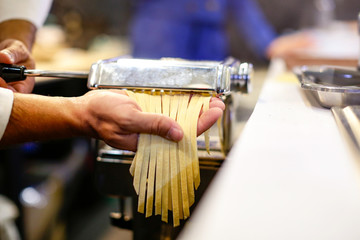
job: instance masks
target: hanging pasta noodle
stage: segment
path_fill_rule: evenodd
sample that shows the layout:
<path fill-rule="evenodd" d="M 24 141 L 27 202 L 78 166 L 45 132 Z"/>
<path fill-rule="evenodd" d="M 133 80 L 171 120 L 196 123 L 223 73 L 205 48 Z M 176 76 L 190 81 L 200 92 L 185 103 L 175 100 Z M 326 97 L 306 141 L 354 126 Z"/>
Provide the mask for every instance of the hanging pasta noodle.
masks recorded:
<path fill-rule="evenodd" d="M 178 163 L 177 148 L 177 143 L 174 142 L 170 142 L 170 174 L 171 184 L 170 182 L 171 190 L 172 205 L 173 215 L 173 225 L 176 226 L 180 225 L 180 200 L 179 189 L 178 176 L 179 172 L 177 164 Z M 176 95 L 171 97 L 170 106 L 170 117 L 176 121 L 179 105 L 179 97 L 180 96 Z"/>
<path fill-rule="evenodd" d="M 133 159 L 132 163 L 130 167 L 130 171 L 129 169 L 131 175 L 134 176 L 136 163 L 136 155 Z M 130 91 L 127 91 L 127 93 L 132 100 L 137 101 L 137 99 L 134 92 Z M 138 193 L 138 189 L 135 189 L 137 193 Z"/>
<path fill-rule="evenodd" d="M 157 136 L 155 136 L 156 156 L 156 171 L 155 198 L 155 215 L 160 215 L 162 212 L 161 206 L 162 190 L 164 183 L 162 182 L 166 180 L 163 178 L 164 152 L 164 138 Z M 160 114 L 162 113 L 162 104 L 161 97 L 162 96 L 158 95 L 155 98 L 156 101 L 155 106 L 155 113 Z"/>
<path fill-rule="evenodd" d="M 193 173 L 195 189 L 199 188 L 200 182 L 200 173 L 198 157 L 197 150 L 197 144 L 196 140 L 197 132 L 197 124 L 193 124 L 192 126 L 191 124 L 191 147 L 192 157 Z M 197 123 L 198 116 L 201 110 L 203 103 L 210 100 L 210 98 L 204 97 L 200 98 L 199 98 L 195 106 L 194 107 L 193 113 L 191 121 L 193 123 Z"/>
<path fill-rule="evenodd" d="M 148 93 L 132 92 L 128 91 L 128 95 L 137 102 L 144 112 L 151 112 L 167 116 L 177 121 L 184 131 L 183 139 L 177 143 L 167 140 L 155 135 L 144 134 L 140 134 L 138 145 L 138 150 L 129 171 L 134 176 L 133 183 L 135 190 L 138 195 L 138 211 L 145 214 L 146 217 L 151 216 L 155 205 L 155 215 L 162 215 L 161 220 L 168 223 L 168 211 L 172 209 L 173 215 L 173 226 L 180 226 L 180 219 L 187 219 L 190 215 L 190 207 L 195 201 L 195 194 L 194 189 L 197 189 L 200 183 L 200 173 L 196 142 L 198 117 L 201 109 L 208 110 L 210 98 L 199 95 L 180 94 Z M 207 149 L 208 149 L 208 137 L 205 136 Z"/>
<path fill-rule="evenodd" d="M 138 186 L 135 183 L 135 178 L 138 174 L 139 176 L 139 180 L 140 184 L 139 189 L 138 210 L 140 213 L 144 213 L 145 207 L 145 199 L 147 183 L 148 172 L 148 168 L 150 159 L 151 144 L 150 139 L 151 141 L 151 137 L 149 134 L 141 134 L 140 137 L 141 139 L 141 135 L 143 135 L 144 141 L 139 140 L 139 146 L 138 155 L 136 163 L 134 181 L 134 186 Z M 139 94 L 140 105 L 146 112 L 150 108 L 146 105 L 148 105 L 149 101 L 149 95 L 145 94 Z"/>
<path fill-rule="evenodd" d="M 210 130 L 206 130 L 204 133 L 205 145 L 207 153 L 210 154 L 210 139 L 209 134 Z M 204 112 L 208 110 L 209 109 L 209 105 L 210 99 L 212 97 L 207 97 L 209 98 L 204 98 L 204 102 L 203 109 Z"/>
<path fill-rule="evenodd" d="M 170 141 L 165 139 L 163 139 L 163 170 L 162 168 L 163 176 L 163 183 L 161 199 L 161 211 L 162 221 L 167 222 L 168 222 L 169 199 L 170 187 Z M 162 111 L 163 115 L 170 117 L 170 96 L 165 94 L 162 97 Z"/>
<path fill-rule="evenodd" d="M 184 134 L 184 135 L 182 139 L 178 144 L 178 149 L 177 149 L 179 160 L 178 159 L 180 174 L 180 182 L 183 212 L 184 218 L 185 219 L 190 215 L 189 206 L 189 200 L 187 184 L 186 162 L 186 158 L 185 145 L 189 136 L 187 136 L 187 128 L 185 118 L 186 120 L 186 111 L 188 106 L 189 96 L 187 95 L 182 95 L 181 98 L 181 104 L 178 113 L 178 120 L 177 118 L 179 125 L 183 128 Z"/>

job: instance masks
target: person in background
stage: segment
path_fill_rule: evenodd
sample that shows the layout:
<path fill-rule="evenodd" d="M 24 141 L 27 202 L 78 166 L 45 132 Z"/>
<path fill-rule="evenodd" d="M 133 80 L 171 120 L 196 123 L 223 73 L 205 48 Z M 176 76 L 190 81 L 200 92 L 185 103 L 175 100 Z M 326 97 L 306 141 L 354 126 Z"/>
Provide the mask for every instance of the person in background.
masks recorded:
<path fill-rule="evenodd" d="M 131 27 L 131 41 L 133 45 L 133 56 L 143 58 L 177 57 L 192 60 L 223 60 L 230 55 L 228 37 L 226 31 L 226 25 L 229 20 L 234 21 L 239 31 L 247 42 L 247 46 L 238 46 L 242 48 L 250 47 L 253 53 L 260 59 L 268 59 L 285 55 L 297 48 L 311 45 L 311 39 L 304 35 L 290 38 L 287 36 L 278 36 L 272 26 L 266 19 L 259 6 L 255 0 L 182 0 L 178 1 L 158 0 L 138 0 L 135 6 L 135 13 L 132 20 Z"/>

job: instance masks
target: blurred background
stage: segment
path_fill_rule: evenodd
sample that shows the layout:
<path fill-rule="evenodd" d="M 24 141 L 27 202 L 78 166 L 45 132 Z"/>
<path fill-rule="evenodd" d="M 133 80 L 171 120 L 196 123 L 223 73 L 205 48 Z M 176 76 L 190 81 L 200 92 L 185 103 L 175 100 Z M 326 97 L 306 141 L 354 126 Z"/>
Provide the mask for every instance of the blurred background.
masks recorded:
<path fill-rule="evenodd" d="M 163 1 L 155 1 L 154 7 L 148 4 L 152 1 L 140 0 L 135 1 L 115 0 L 98 1 L 94 0 L 86 1 L 82 0 L 74 2 L 69 0 L 59 1 L 55 0 L 50 15 L 44 28 L 38 33 L 37 44 L 34 50 L 34 54 L 39 64 L 45 64 L 49 63 L 58 68 L 66 67 L 88 69 L 91 64 L 97 60 L 120 55 L 134 53 L 134 44 L 144 45 L 151 40 L 152 30 L 157 34 L 161 33 L 159 44 L 171 41 L 163 32 L 172 30 L 150 29 L 139 29 L 139 15 L 149 12 L 147 18 L 160 12 L 167 8 L 151 10 L 151 7 L 157 8 Z M 263 20 L 274 33 L 275 37 L 305 29 L 324 26 L 332 21 L 356 21 L 360 3 L 355 0 L 291 0 L 284 2 L 277 0 L 258 0 L 255 9 L 263 15 Z M 202 21 L 194 18 L 204 18 L 204 25 L 209 24 L 215 25 L 221 22 L 222 34 L 226 35 L 227 54 L 245 61 L 249 61 L 257 65 L 266 65 L 268 61 L 263 53 L 258 53 L 251 44 L 257 37 L 261 39 L 261 34 L 249 33 L 243 25 L 250 25 L 246 28 L 253 28 L 255 32 L 261 30 L 256 29 L 264 26 L 251 24 L 252 20 L 258 18 L 255 11 L 241 18 L 238 16 L 254 8 L 242 10 L 241 2 L 233 7 L 239 9 L 231 12 L 223 6 L 216 6 L 217 2 L 233 2 L 231 1 L 209 1 L 195 1 L 195 4 L 188 4 L 192 1 L 180 1 L 181 16 L 190 16 L 175 20 L 194 25 Z M 219 7 L 213 13 L 201 4 L 214 2 L 214 8 Z M 174 7 L 177 3 L 171 2 L 169 8 Z M 175 27 L 172 31 L 180 31 L 183 29 Z M 165 22 L 170 17 L 164 17 Z M 143 35 L 137 32 L 143 30 Z M 197 7 L 196 2 L 200 3 Z"/>
<path fill-rule="evenodd" d="M 103 195 L 95 188 L 94 175 L 96 152 L 93 141 L 86 139 L 66 139 L 59 141 L 53 141 L 38 143 L 29 143 L 0 151 L 0 193 L 10 199 L 19 211 L 16 223 L 23 239 L 77 239 L 133 239 L 133 233 L 129 230 L 120 231 L 110 225 L 109 212 L 118 208 L 118 200 Z M 165 45 L 171 40 L 156 33 L 157 23 L 150 28 L 140 26 L 144 11 L 155 15 L 166 6 L 159 7 L 164 1 L 88 0 L 54 0 L 51 12 L 44 27 L 39 30 L 33 53 L 39 69 L 89 70 L 91 64 L 99 60 L 124 55 L 158 57 L 155 52 L 162 52 L 161 48 L 152 49 L 154 54 L 141 47 L 152 41 Z M 202 48 L 202 43 L 191 47 L 193 52 L 202 49 L 197 56 L 189 56 L 190 59 L 215 58 L 210 60 L 217 60 L 223 53 L 254 64 L 255 69 L 265 69 L 270 61 L 264 52 L 259 52 L 260 47 L 255 44 L 259 30 L 245 19 L 254 17 L 266 25 L 262 38 L 275 38 L 281 35 L 295 33 L 304 29 L 324 27 L 335 21 L 347 22 L 356 20 L 360 7 L 360 0 L 258 0 L 256 8 L 261 14 L 237 10 L 220 13 L 216 10 L 222 8 L 221 1 L 167 1 L 173 15 L 179 14 L 179 20 L 198 26 L 203 25 L 211 29 L 203 18 L 214 24 L 226 38 L 214 43 L 224 47 L 224 51 L 217 54 L 214 48 Z M 46 79 L 37 81 L 34 93 L 57 96 L 79 96 L 87 91 L 86 82 L 82 81 L 59 80 L 50 81 Z M 186 36 L 179 28 L 166 25 L 169 31 L 174 31 L 181 36 Z M 210 18 L 197 2 L 205 3 L 205 9 L 213 13 Z M 203 39 L 204 46 L 218 35 Z M 184 5 L 184 12 L 178 12 L 176 4 Z M 171 52 L 168 57 L 184 57 Z M 155 2 L 155 6 L 151 6 L 151 2 Z M 243 18 L 239 18 L 240 14 L 244 14 Z M 250 24 L 247 28 L 243 26 Z"/>

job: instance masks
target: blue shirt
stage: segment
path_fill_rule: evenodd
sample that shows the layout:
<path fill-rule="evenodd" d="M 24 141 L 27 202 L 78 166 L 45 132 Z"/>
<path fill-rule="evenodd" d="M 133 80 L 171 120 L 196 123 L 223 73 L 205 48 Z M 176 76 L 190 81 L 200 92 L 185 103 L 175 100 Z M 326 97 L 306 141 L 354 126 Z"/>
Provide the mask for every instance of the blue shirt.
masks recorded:
<path fill-rule="evenodd" d="M 257 4 L 252 0 L 139 0 L 136 6 L 136 10 L 131 27 L 131 38 L 133 46 L 133 56 L 141 58 L 177 57 L 194 60 L 222 60 L 229 55 L 228 42 L 225 26 L 230 16 L 234 19 L 239 30 L 248 41 L 250 46 L 254 53 L 260 56 L 264 56 L 265 51 L 269 44 L 276 36 L 275 32 L 265 19 Z"/>

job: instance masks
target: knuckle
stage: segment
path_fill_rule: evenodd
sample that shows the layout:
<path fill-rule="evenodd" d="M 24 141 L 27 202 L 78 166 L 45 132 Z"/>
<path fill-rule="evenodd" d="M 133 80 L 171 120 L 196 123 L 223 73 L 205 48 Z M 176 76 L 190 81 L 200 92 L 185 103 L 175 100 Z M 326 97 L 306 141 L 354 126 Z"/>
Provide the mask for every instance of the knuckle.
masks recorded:
<path fill-rule="evenodd" d="M 131 119 L 129 116 L 130 115 L 128 115 L 124 116 L 123 118 L 121 118 L 119 123 L 121 127 L 125 128 L 126 129 L 133 125 L 132 117 Z"/>
<path fill-rule="evenodd" d="M 165 118 L 159 116 L 155 118 L 154 119 L 151 124 L 151 132 L 152 134 L 161 135 L 165 135 L 163 134 L 167 131 L 166 126 L 166 122 Z"/>

